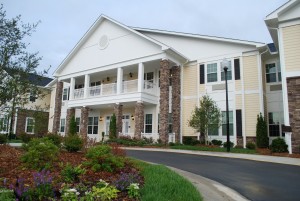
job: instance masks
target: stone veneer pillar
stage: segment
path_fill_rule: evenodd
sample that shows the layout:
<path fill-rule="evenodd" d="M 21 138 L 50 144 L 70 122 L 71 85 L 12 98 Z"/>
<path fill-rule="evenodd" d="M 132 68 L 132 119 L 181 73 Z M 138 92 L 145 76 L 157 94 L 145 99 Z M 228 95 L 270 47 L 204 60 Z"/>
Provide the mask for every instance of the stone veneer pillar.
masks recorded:
<path fill-rule="evenodd" d="M 291 138 L 292 144 L 292 152 L 295 153 L 300 153 L 300 77 L 295 77 L 297 78 L 287 78 L 287 84 L 288 98 L 289 112 L 289 116 L 290 124 L 292 132 Z"/>
<path fill-rule="evenodd" d="M 84 141 L 85 143 L 87 139 L 87 130 L 88 124 L 89 108 L 87 107 L 82 107 L 81 110 L 80 128 L 80 133 Z"/>
<path fill-rule="evenodd" d="M 68 135 L 69 134 L 70 122 L 73 115 L 75 118 L 75 108 L 69 108 L 67 109 L 66 124 L 65 131 L 65 135 Z"/>
<path fill-rule="evenodd" d="M 135 106 L 135 129 L 134 136 L 136 139 L 140 139 L 141 137 L 141 133 L 144 132 L 144 104 L 141 102 L 137 102 Z"/>
<path fill-rule="evenodd" d="M 180 69 L 181 70 L 179 66 L 174 66 L 172 69 L 172 112 L 172 121 L 173 119 L 172 125 L 173 129 L 172 132 L 175 133 L 175 140 L 176 142 L 180 142 L 180 118 L 181 104 L 180 106 L 181 100 L 181 81 L 180 77 L 181 73 Z"/>
<path fill-rule="evenodd" d="M 169 135 L 168 128 L 168 124 L 169 104 L 169 78 L 170 74 L 169 61 L 167 60 L 162 60 L 160 63 L 160 112 L 159 131 L 159 137 L 161 141 L 164 145 L 168 143 L 168 133 Z"/>
<path fill-rule="evenodd" d="M 114 108 L 114 112 L 116 116 L 116 120 L 117 134 L 117 138 L 119 135 L 119 133 L 122 133 L 122 123 L 123 109 L 123 105 L 119 104 L 115 104 Z"/>
<path fill-rule="evenodd" d="M 55 102 L 54 112 L 53 125 L 52 131 L 53 133 L 57 133 L 59 131 L 60 121 L 61 113 L 62 99 L 63 83 L 64 82 L 58 81 L 56 85 L 56 89 Z"/>

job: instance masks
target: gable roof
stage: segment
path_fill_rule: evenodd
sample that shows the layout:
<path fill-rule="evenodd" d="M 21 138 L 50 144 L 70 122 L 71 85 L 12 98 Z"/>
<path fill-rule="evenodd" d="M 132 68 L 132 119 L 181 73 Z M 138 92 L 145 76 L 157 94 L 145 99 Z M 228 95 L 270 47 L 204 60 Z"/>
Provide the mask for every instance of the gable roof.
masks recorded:
<path fill-rule="evenodd" d="M 159 46 L 160 46 L 162 51 L 170 51 L 183 58 L 187 60 L 188 58 L 170 47 L 158 41 L 139 32 L 109 17 L 102 14 L 97 19 L 88 30 L 74 47 L 71 51 L 62 62 L 54 72 L 54 75 L 61 70 L 64 66 L 80 48 L 89 37 L 90 36 L 91 36 L 96 29 L 103 20 L 107 20 L 135 34 L 140 36 L 145 39 Z"/>

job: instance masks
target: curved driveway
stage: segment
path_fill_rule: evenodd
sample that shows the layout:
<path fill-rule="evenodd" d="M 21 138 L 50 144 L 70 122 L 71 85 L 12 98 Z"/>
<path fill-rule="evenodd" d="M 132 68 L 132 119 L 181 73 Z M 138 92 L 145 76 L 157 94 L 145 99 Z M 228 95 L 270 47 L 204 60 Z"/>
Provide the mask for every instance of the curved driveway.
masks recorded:
<path fill-rule="evenodd" d="M 177 153 L 143 151 L 131 150 L 126 150 L 128 156 L 150 162 L 162 164 L 184 170 L 216 181 L 235 190 L 247 198 L 254 201 L 300 201 L 300 167 L 296 166 L 279 164 L 253 161 L 240 159 L 225 158 L 217 157 L 193 155 Z"/>

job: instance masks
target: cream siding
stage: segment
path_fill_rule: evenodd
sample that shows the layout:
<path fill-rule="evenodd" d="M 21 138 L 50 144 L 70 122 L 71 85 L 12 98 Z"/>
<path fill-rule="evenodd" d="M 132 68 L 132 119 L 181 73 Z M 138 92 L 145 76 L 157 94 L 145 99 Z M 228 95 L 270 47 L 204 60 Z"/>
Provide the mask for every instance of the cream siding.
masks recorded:
<path fill-rule="evenodd" d="M 243 63 L 244 89 L 247 90 L 258 90 L 259 88 L 258 68 L 257 67 L 258 64 L 257 59 L 257 55 L 253 55 L 251 56 L 244 56 L 243 59 Z"/>
<path fill-rule="evenodd" d="M 182 128 L 183 136 L 196 136 L 196 131 L 192 128 L 188 126 L 188 121 L 191 117 L 192 113 L 194 109 L 197 104 L 197 99 L 183 99 L 183 108 L 182 113 L 183 111 Z"/>
<path fill-rule="evenodd" d="M 256 136 L 256 130 L 257 116 L 260 112 L 260 101 L 259 94 L 245 94 L 245 124 L 246 122 L 245 128 L 246 132 L 246 136 L 250 136 L 252 137 Z"/>
<path fill-rule="evenodd" d="M 197 90 L 197 65 L 195 64 L 196 65 L 186 66 L 183 69 L 183 96 L 197 96 L 196 92 Z"/>
<path fill-rule="evenodd" d="M 283 36 L 283 46 L 285 58 L 285 66 L 286 72 L 289 72 L 300 71 L 300 25 L 293 25 L 295 26 L 285 27 L 282 30 Z"/>
<path fill-rule="evenodd" d="M 235 91 L 241 91 L 242 89 L 241 80 L 235 80 Z"/>

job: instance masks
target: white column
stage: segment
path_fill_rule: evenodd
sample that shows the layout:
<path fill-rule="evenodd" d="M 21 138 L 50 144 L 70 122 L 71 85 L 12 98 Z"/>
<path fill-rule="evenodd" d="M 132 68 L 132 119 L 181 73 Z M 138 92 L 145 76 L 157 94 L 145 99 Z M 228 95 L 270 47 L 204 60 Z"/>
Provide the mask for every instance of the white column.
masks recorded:
<path fill-rule="evenodd" d="M 117 73 L 117 94 L 120 94 L 122 91 L 123 77 L 123 69 L 119 67 Z"/>
<path fill-rule="evenodd" d="M 69 100 L 73 100 L 74 98 L 74 94 L 75 82 L 75 78 L 72 77 L 70 80 L 70 95 Z"/>
<path fill-rule="evenodd" d="M 138 92 L 142 92 L 144 83 L 144 67 L 143 63 L 139 63 L 138 70 Z"/>
<path fill-rule="evenodd" d="M 87 98 L 88 96 L 90 81 L 90 75 L 88 74 L 85 75 L 84 91 L 84 98 Z"/>

